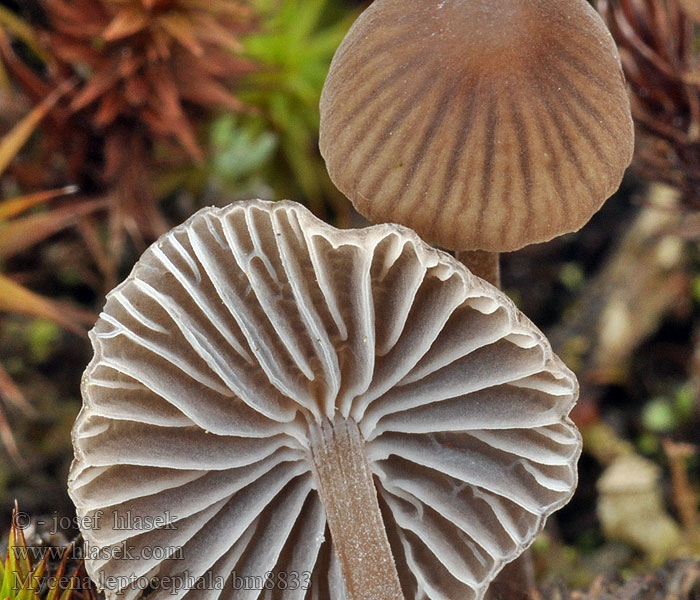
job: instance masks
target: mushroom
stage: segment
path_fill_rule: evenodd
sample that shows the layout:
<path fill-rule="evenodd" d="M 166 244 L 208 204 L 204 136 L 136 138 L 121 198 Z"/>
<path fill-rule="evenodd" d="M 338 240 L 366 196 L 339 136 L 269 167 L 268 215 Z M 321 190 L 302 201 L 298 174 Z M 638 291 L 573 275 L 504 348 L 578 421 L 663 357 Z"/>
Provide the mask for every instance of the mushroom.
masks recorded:
<path fill-rule="evenodd" d="M 252 201 L 202 210 L 146 250 L 128 278 L 108 295 L 106 306 L 90 336 L 95 351 L 82 382 L 84 404 L 73 430 L 75 457 L 68 482 L 87 545 L 86 569 L 111 598 L 136 599 L 147 585 L 150 599 L 283 598 L 375 600 L 480 598 L 500 568 L 531 543 L 548 515 L 568 501 L 576 485 L 581 439 L 568 414 L 579 393 L 575 377 L 553 353 L 545 337 L 502 292 L 475 276 L 452 257 L 427 245 L 414 232 L 397 225 L 380 225 L 358 230 L 336 230 L 296 203 Z"/>
<path fill-rule="evenodd" d="M 322 94 L 320 147 L 333 182 L 371 222 L 396 222 L 411 227 L 426 240 L 449 250 L 464 251 L 475 272 L 489 276 L 497 267 L 497 255 L 580 229 L 618 187 L 633 153 L 633 123 L 616 45 L 597 12 L 584 0 L 413 0 L 375 0 L 354 24 L 336 53 Z"/>

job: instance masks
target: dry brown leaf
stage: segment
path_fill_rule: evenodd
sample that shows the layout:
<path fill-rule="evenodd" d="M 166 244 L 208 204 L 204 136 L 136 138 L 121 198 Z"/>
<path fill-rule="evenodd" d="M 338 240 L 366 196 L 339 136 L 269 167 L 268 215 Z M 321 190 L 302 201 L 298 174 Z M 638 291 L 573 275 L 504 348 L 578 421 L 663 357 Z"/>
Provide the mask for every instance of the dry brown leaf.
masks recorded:
<path fill-rule="evenodd" d="M 128 8 L 119 12 L 115 18 L 110 23 L 101 36 L 108 41 L 114 41 L 134 34 L 144 29 L 148 24 L 148 14 L 136 8 Z"/>
<path fill-rule="evenodd" d="M 10 312 L 35 317 L 45 318 L 54 321 L 66 329 L 81 336 L 86 336 L 86 329 L 81 325 L 90 325 L 96 317 L 94 314 L 59 303 L 39 295 L 19 284 L 6 275 L 0 274 L 0 312 Z"/>
<path fill-rule="evenodd" d="M 54 190 L 43 191 L 23 196 L 0 202 L 0 221 L 9 219 L 17 216 L 38 205 L 60 196 L 76 193 L 78 190 L 77 186 L 68 186 L 66 187 Z"/>
<path fill-rule="evenodd" d="M 57 232 L 76 223 L 80 217 L 89 214 L 106 207 L 106 200 L 93 200 L 56 209 L 51 211 L 14 220 L 0 229 L 0 260 L 14 255 L 40 242 Z"/>
<path fill-rule="evenodd" d="M 15 157 L 21 148 L 28 140 L 39 124 L 55 104 L 75 83 L 63 83 L 41 103 L 37 106 L 27 115 L 7 134 L 3 138 L 0 142 L 0 174 L 2 174 L 10 163 Z"/>

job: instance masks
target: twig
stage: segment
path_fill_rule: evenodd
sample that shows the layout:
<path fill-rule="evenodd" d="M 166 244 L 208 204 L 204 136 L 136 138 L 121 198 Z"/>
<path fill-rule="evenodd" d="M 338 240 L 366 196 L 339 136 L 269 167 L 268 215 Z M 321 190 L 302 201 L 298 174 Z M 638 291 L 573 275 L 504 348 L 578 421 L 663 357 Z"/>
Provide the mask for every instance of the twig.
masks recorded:
<path fill-rule="evenodd" d="M 700 519 L 698 511 L 698 497 L 691 488 L 688 478 L 687 465 L 687 460 L 696 454 L 696 449 L 692 444 L 674 442 L 669 439 L 663 439 L 663 445 L 664 451 L 669 461 L 672 477 L 673 499 L 682 523 L 694 542 L 698 542 Z"/>

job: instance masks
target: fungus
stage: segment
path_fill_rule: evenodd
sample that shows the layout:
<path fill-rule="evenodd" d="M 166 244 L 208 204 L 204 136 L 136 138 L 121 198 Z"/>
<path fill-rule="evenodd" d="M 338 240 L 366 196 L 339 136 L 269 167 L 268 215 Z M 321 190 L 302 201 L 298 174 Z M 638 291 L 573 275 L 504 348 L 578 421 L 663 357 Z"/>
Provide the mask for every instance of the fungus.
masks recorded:
<path fill-rule="evenodd" d="M 633 153 L 633 127 L 624 79 L 615 43 L 598 14 L 585 0 L 415 0 L 408 5 L 402 0 L 376 0 L 357 20 L 335 54 L 322 96 L 320 147 L 333 182 L 371 222 L 396 222 L 411 227 L 424 239 L 449 250 L 474 252 L 475 268 L 489 270 L 489 254 L 510 251 L 580 229 L 618 187 Z"/>
<path fill-rule="evenodd" d="M 82 380 L 84 405 L 72 431 L 75 454 L 68 485 L 88 547 L 86 568 L 110 598 L 140 598 L 144 581 L 150 581 L 149 598 L 290 598 L 374 600 L 480 598 L 499 569 L 531 543 L 548 515 L 568 501 L 575 487 L 580 436 L 568 416 L 578 392 L 575 377 L 552 352 L 546 338 L 500 291 L 476 277 L 452 257 L 427 245 L 414 232 L 397 225 L 379 225 L 360 230 L 337 230 L 295 203 L 251 201 L 202 210 L 146 250 L 128 278 L 111 292 L 91 336 L 95 354 Z"/>

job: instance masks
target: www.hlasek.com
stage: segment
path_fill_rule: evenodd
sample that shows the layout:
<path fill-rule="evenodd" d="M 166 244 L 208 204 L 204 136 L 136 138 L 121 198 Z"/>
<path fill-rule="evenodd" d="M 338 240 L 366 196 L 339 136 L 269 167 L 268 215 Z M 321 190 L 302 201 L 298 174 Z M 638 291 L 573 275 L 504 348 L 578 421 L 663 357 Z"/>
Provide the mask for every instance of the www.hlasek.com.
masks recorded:
<path fill-rule="evenodd" d="M 112 560 L 149 560 L 154 559 L 160 561 L 167 560 L 184 560 L 183 548 L 179 546 L 136 546 L 125 542 L 109 546 L 96 546 L 86 542 L 82 545 L 71 547 L 68 551 L 70 559 L 79 560 L 97 560 L 101 561 Z M 23 560 L 27 558 L 33 563 L 41 562 L 47 554 L 51 560 L 60 561 L 66 551 L 66 547 L 42 546 L 37 546 L 15 547 L 16 558 Z"/>
<path fill-rule="evenodd" d="M 261 575 L 245 575 L 234 572 L 227 577 L 215 575 L 209 571 L 199 578 L 186 571 L 180 574 L 163 576 L 145 577 L 113 576 L 101 575 L 97 583 L 101 589 L 122 592 L 127 589 L 144 590 L 148 589 L 168 592 L 174 595 L 181 590 L 222 590 L 227 589 L 242 590 L 307 590 L 311 584 L 311 572 L 282 571 L 278 572 L 269 571 Z"/>

